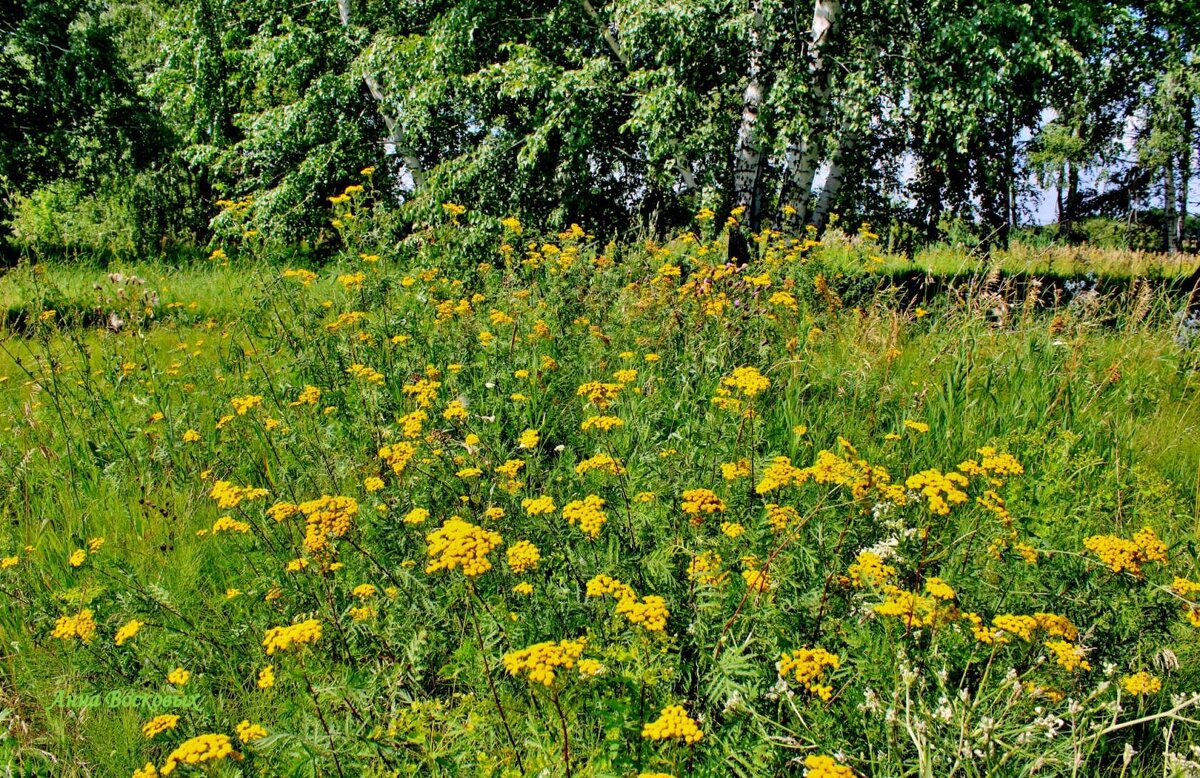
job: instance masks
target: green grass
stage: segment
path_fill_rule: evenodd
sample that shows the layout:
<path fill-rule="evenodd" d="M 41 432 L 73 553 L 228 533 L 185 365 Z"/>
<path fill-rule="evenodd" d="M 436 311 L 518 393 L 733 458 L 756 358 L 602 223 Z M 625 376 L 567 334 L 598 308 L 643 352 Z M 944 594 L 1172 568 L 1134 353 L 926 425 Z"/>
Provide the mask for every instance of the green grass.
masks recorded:
<path fill-rule="evenodd" d="M 843 250 L 831 244 L 782 260 L 785 246 L 735 275 L 705 267 L 720 248 L 683 241 L 658 249 L 626 247 L 620 263 L 597 262 L 598 246 L 560 236 L 552 251 L 499 251 L 490 271 L 465 258 L 446 225 L 404 265 L 375 246 L 353 246 L 306 287 L 267 257 L 162 269 L 140 264 L 120 269 L 146 284 L 111 283 L 105 270 L 80 266 L 23 267 L 0 279 L 0 306 L 11 311 L 0 348 L 1 555 L 17 561 L 0 572 L 0 636 L 8 648 L 0 672 L 0 755 L 22 774 L 127 776 L 201 733 L 229 735 L 245 759 L 209 763 L 214 775 L 563 775 L 565 725 L 574 775 L 631 776 L 643 771 L 702 776 L 800 774 L 806 757 L 829 754 L 864 775 L 1072 775 L 1157 775 L 1172 754 L 1200 744 L 1188 711 L 1163 713 L 1200 691 L 1200 655 L 1174 577 L 1196 580 L 1200 419 L 1196 350 L 1178 337 L 1177 301 L 1159 289 L 996 313 L 994 298 L 954 294 L 914 307 L 889 289 L 857 289 Z M 173 692 L 166 673 L 185 667 L 200 706 L 153 740 L 139 728 L 165 708 L 64 709 L 53 704 L 59 692 Z M 426 571 L 430 535 L 454 515 L 503 536 L 482 576 Z M 591 679 L 564 668 L 550 687 L 505 672 L 502 656 L 535 643 L 579 638 L 605 671 Z M 998 616 L 1054 613 L 1071 620 L 1091 671 L 1058 666 L 1048 632 L 981 641 L 967 613 L 987 627 Z M 306 549 L 304 515 L 274 522 L 267 507 L 344 494 L 359 504 L 347 531 Z M 1144 575 L 1113 572 L 1082 544 L 1089 535 L 1131 536 L 1147 525 L 1167 544 L 1167 562 L 1144 561 Z M 646 630 L 620 613 L 613 598 L 586 597 L 586 581 L 603 572 L 666 604 L 665 631 Z M 776 672 L 781 655 L 811 646 L 837 654 L 828 700 Z M 641 728 L 669 704 L 683 704 L 705 735 L 695 746 L 644 739 Z M 265 655 L 266 630 L 311 619 L 322 622 L 322 637 L 308 648 Z M 988 446 L 1016 457 L 1025 472 L 943 479 Z M 563 505 L 591 494 L 604 498 L 606 520 L 594 540 L 562 517 Z M 895 570 L 871 586 L 852 586 L 850 569 L 872 548 Z M 222 509 L 209 493 L 217 480 L 267 489 L 267 496 Z M 57 621 L 88 607 L 98 626 L 91 640 L 52 637 Z M 935 468 L 925 479 L 963 491 L 945 515 L 907 477 Z M 806 481 L 777 489 L 756 489 L 775 457 L 789 457 Z M 395 472 L 378 451 L 401 441 L 421 410 L 412 462 Z M 710 488 L 725 509 L 690 522 L 681 494 Z M 504 557 L 518 539 L 540 548 L 538 569 L 518 575 Z M 755 367 L 770 385 L 751 399 L 727 382 L 736 367 Z M 1144 669 L 1162 680 L 1161 691 L 1131 698 L 1120 680 Z M 611 407 L 589 404 L 577 388 L 591 380 L 619 384 Z M 885 606 L 909 594 L 933 623 L 908 625 Z M 618 458 L 622 474 L 577 473 L 576 464 L 600 452 Z M 943 578 L 956 592 L 953 604 L 922 600 L 930 577 Z M 264 726 L 269 737 L 241 745 L 235 728 L 243 719 Z M 584 418 L 616 415 L 624 424 L 606 433 L 581 429 Z M 551 495 L 556 511 L 530 517 L 522 500 Z M 770 525 L 768 503 L 797 511 L 785 528 Z M 709 579 L 688 571 L 704 554 L 721 556 Z M 113 633 L 132 618 L 146 626 L 119 648 Z M 426 408 L 411 390 L 424 378 L 439 382 Z M 248 524 L 247 533 L 210 531 L 223 515 Z M 68 559 L 96 537 L 105 542 L 77 568 Z M 265 691 L 254 680 L 268 663 L 279 680 Z M 513 458 L 525 462 L 514 480 L 495 469 Z M 379 384 L 351 375 L 354 364 L 379 372 Z M 725 390 L 743 403 L 735 410 L 711 402 Z M 403 521 L 415 506 L 431 513 L 420 526 Z M 298 401 L 307 385 L 322 391 L 315 405 Z M 232 398 L 263 398 L 240 416 Z M 767 591 L 750 589 L 756 570 L 768 573 Z M 535 448 L 518 445 L 527 429 L 540 432 Z M 113 312 L 125 323 L 115 333 L 102 326 Z M 1038 553 L 1033 565 L 1016 553 L 1022 543 Z M 363 599 L 353 589 L 369 582 L 379 593 Z"/>

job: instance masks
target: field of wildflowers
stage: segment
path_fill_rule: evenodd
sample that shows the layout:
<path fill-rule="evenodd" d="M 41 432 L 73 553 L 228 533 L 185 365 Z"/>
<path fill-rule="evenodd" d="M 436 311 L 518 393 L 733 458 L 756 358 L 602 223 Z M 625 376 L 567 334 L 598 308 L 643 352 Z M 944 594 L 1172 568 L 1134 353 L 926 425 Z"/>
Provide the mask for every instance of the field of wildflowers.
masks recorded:
<path fill-rule="evenodd" d="M 354 187 L 332 203 L 348 249 L 336 263 L 313 269 L 285 264 L 248 234 L 230 238 L 203 267 L 103 270 L 23 265 L 3 279 L 11 306 L 0 351 L 2 530 L 0 534 L 0 759 L 16 776 L 524 776 L 1071 776 L 1200 775 L 1200 582 L 1195 334 L 1175 301 L 1135 282 L 1124 297 L 1080 293 L 1051 305 L 1005 298 L 987 277 L 972 292 L 911 304 L 844 269 L 832 269 L 808 235 L 763 234 L 747 267 L 725 266 L 721 230 L 702 212 L 696 232 L 663 244 L 601 246 L 581 228 L 539 236 L 512 218 L 490 224 L 456 205 L 401 248 L 373 245 Z M 851 242 L 869 265 L 872 235 L 865 226 Z"/>

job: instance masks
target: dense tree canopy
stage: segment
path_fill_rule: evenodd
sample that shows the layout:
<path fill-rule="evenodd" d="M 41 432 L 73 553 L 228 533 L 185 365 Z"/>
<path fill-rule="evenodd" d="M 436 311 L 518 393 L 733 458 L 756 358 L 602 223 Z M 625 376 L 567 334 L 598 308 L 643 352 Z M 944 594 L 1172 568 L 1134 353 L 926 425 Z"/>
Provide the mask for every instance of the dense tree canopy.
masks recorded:
<path fill-rule="evenodd" d="M 767 0 L 537 0 L 519 5 L 491 0 L 440 3 L 391 0 L 327 0 L 298 4 L 243 0 L 13 0 L 0 11 L 0 173 L 5 191 L 3 218 L 41 202 L 68 208 L 101 201 L 138 206 L 121 212 L 154 236 L 204 243 L 218 198 L 252 198 L 252 219 L 280 243 L 330 240 L 326 199 L 372 165 L 380 204 L 400 234 L 448 201 L 469 203 L 477 212 L 564 225 L 578 221 L 603 232 L 674 228 L 703 206 L 723 217 L 736 210 L 749 229 L 790 220 L 822 227 L 833 213 L 877 223 L 905 223 L 934 240 L 953 222 L 966 225 L 987 245 L 1028 219 L 1037 192 L 1056 199 L 1059 228 L 1067 238 L 1092 214 L 1141 219 L 1154 210 L 1164 248 L 1185 247 L 1196 157 L 1199 11 L 1191 1 L 817 0 L 810 5 Z M 180 206 L 190 198 L 205 203 L 203 213 Z"/>

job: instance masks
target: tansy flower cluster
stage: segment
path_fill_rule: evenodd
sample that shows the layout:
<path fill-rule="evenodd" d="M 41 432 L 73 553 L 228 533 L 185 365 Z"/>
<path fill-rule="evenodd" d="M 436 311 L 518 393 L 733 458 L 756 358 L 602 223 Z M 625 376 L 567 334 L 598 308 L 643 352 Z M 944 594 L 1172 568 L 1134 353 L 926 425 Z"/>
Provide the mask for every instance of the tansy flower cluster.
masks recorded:
<path fill-rule="evenodd" d="M 1115 573 L 1128 572 L 1137 577 L 1142 577 L 1143 573 L 1142 566 L 1150 562 L 1167 563 L 1167 547 L 1158 537 L 1152 528 L 1147 526 L 1140 530 L 1132 538 L 1127 539 L 1112 535 L 1095 535 L 1084 539 L 1084 546 L 1093 553 Z"/>
<path fill-rule="evenodd" d="M 514 676 L 525 675 L 530 682 L 550 687 L 556 679 L 555 671 L 559 668 L 571 669 L 582 655 L 586 642 L 580 639 L 539 643 L 520 650 L 506 653 L 502 658 L 502 662 L 507 671 Z"/>
<path fill-rule="evenodd" d="M 832 686 L 822 683 L 827 669 L 838 669 L 841 665 L 841 658 L 821 648 L 802 648 L 794 652 L 784 652 L 777 667 L 781 677 L 790 677 L 802 685 L 811 693 L 825 701 L 831 700 L 832 694 Z"/>
<path fill-rule="evenodd" d="M 320 621 L 316 619 L 310 619 L 296 624 L 271 628 L 266 631 L 262 644 L 266 651 L 267 655 L 272 655 L 279 651 L 286 651 L 314 643 L 322 637 L 322 626 Z M 263 688 L 263 677 L 260 673 L 259 682 L 260 688 Z M 270 676 L 272 683 L 274 677 L 272 672 Z"/>
<path fill-rule="evenodd" d="M 643 725 L 642 736 L 647 739 L 657 741 L 673 739 L 679 739 L 689 745 L 699 742 L 704 736 L 696 721 L 689 717 L 682 705 L 672 705 L 664 708 L 657 719 Z"/>
<path fill-rule="evenodd" d="M 487 555 L 503 541 L 499 534 L 471 524 L 458 517 L 452 517 L 439 529 L 432 532 L 427 536 L 429 562 L 425 569 L 426 573 L 433 573 L 442 570 L 452 570 L 461 568 L 462 572 L 469 577 L 475 577 L 491 569 L 492 565 Z"/>
<path fill-rule="evenodd" d="M 195 765 L 218 761 L 227 758 L 242 760 L 242 755 L 233 749 L 231 738 L 222 734 L 202 734 L 184 742 L 170 754 L 159 772 L 164 776 L 172 774 L 179 764 Z"/>
<path fill-rule="evenodd" d="M 521 574 L 531 570 L 536 569 L 541 558 L 539 549 L 532 542 L 521 540 L 509 547 L 507 551 L 507 562 L 509 567 L 514 573 Z"/>
<path fill-rule="evenodd" d="M 569 502 L 562 507 L 562 517 L 572 525 L 578 524 L 582 532 L 591 539 L 598 538 L 602 525 L 607 521 L 607 517 L 603 510 L 606 501 L 595 495 L 588 495 L 586 498 Z"/>

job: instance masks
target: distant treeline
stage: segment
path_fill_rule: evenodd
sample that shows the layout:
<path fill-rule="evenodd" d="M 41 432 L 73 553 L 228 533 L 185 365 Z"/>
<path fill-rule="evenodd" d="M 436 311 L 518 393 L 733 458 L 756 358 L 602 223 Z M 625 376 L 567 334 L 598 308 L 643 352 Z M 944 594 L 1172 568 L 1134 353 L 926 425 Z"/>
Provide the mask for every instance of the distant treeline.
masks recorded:
<path fill-rule="evenodd" d="M 1105 0 L 817 0 L 809 5 L 766 0 L 566 0 L 435 2 L 404 0 L 11 0 L 0 5 L 0 216 L 9 257 L 22 250 L 145 253 L 207 245 L 222 228 L 218 200 L 250 201 L 238 224 L 275 243 L 316 248 L 335 245 L 327 198 L 368 178 L 374 227 L 401 237 L 454 201 L 478 213 L 559 227 L 578 222 L 601 235 L 672 231 L 705 207 L 752 230 L 786 221 L 822 229 L 835 212 L 851 223 L 904 225 L 912 245 L 969 237 L 976 246 L 1004 245 L 1015 227 L 1028 223 L 1039 193 L 1056 199 L 1055 236 L 1066 241 L 1103 241 L 1152 250 L 1196 250 L 1196 232 L 1188 217 L 1198 145 L 1200 6 L 1192 0 L 1113 2 Z"/>

